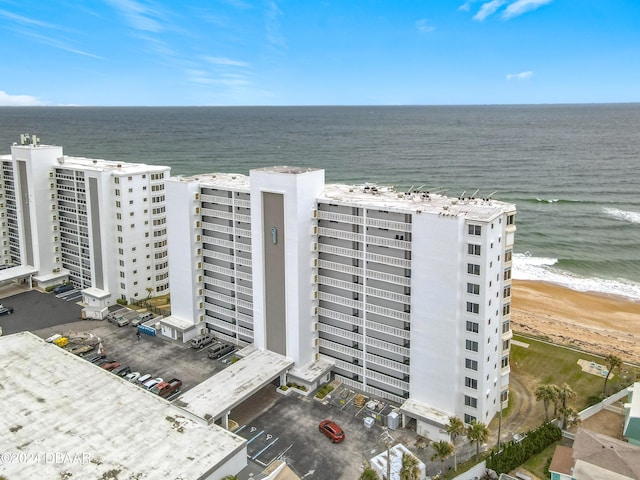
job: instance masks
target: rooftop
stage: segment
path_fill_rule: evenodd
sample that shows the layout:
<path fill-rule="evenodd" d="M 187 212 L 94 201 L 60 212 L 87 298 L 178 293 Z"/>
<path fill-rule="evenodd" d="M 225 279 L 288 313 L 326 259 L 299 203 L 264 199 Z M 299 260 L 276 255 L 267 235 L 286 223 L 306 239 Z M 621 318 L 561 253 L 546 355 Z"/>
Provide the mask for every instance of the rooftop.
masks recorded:
<path fill-rule="evenodd" d="M 101 478 L 109 472 L 119 471 L 119 478 L 199 478 L 209 472 L 212 467 L 245 448 L 246 440 L 215 425 L 203 425 L 187 418 L 165 400 L 141 389 L 110 373 L 27 332 L 0 337 L 0 404 L 2 408 L 0 419 L 0 451 L 30 454 L 33 461 L 5 463 L 0 467 L 0 473 L 10 478 L 61 478 L 65 474 L 72 478 Z M 49 461 L 57 455 L 66 455 L 63 462 Z"/>
<path fill-rule="evenodd" d="M 248 355 L 183 394 L 174 403 L 186 411 L 208 422 L 213 421 L 220 418 L 280 375 L 292 366 L 294 362 L 279 354 L 255 349 Z"/>
<path fill-rule="evenodd" d="M 444 196 L 437 193 L 412 189 L 406 192 L 398 191 L 394 186 L 381 186 L 373 184 L 353 185 L 327 184 L 320 199 L 329 202 L 341 202 L 350 205 L 376 206 L 383 210 L 389 211 L 437 214 L 442 216 L 455 217 L 462 216 L 483 221 L 489 221 L 504 212 L 515 211 L 515 205 L 492 199 L 491 196 L 481 198 L 469 197 L 458 198 Z"/>
<path fill-rule="evenodd" d="M 179 176 L 171 177 L 170 180 L 180 182 L 197 182 L 203 187 L 222 188 L 230 190 L 238 190 L 248 192 L 250 187 L 250 180 L 248 176 L 240 174 L 220 173 L 208 173 L 189 176 Z"/>
<path fill-rule="evenodd" d="M 576 467 L 579 460 L 595 466 L 603 468 L 612 472 L 632 478 L 640 478 L 640 447 L 600 434 L 587 430 L 583 428 L 579 428 L 573 444 L 573 456 L 576 461 Z"/>
<path fill-rule="evenodd" d="M 437 426 L 443 426 L 447 425 L 449 421 L 449 417 L 453 416 L 453 413 L 448 413 L 426 404 L 420 402 L 412 398 L 408 398 L 399 409 L 401 413 L 407 414 L 414 418 L 420 419 Z"/>

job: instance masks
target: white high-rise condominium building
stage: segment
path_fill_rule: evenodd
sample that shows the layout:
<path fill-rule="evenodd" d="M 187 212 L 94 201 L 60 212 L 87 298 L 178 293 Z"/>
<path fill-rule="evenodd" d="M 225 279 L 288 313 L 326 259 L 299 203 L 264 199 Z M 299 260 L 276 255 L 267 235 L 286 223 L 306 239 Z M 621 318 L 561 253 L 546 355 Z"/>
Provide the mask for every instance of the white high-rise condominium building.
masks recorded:
<path fill-rule="evenodd" d="M 64 156 L 62 146 L 40 145 L 34 136 L 23 135 L 21 144 L 13 144 L 10 155 L 0 156 L 2 164 L 2 178 L 0 182 L 0 207 L 2 248 L 0 276 L 3 280 L 29 278 L 44 288 L 68 280 L 83 291 L 86 316 L 100 318 L 105 314 L 107 306 L 121 299 L 129 301 L 168 292 L 168 275 L 165 184 L 171 170 L 167 167 Z"/>
<path fill-rule="evenodd" d="M 488 198 L 450 198 L 423 191 L 399 192 L 390 187 L 325 185 L 323 170 L 280 167 L 252 170 L 249 175 L 214 174 L 172 178 L 167 181 L 167 210 L 172 316 L 163 321 L 163 334 L 185 341 L 206 329 L 237 345 L 251 344 L 282 354 L 297 362 L 288 377 L 312 388 L 332 375 L 347 385 L 399 404 L 404 418 L 416 418 L 419 433 L 443 439 L 443 429 L 451 415 L 470 421 L 489 422 L 507 401 L 509 378 L 511 261 L 515 231 L 515 206 Z"/>

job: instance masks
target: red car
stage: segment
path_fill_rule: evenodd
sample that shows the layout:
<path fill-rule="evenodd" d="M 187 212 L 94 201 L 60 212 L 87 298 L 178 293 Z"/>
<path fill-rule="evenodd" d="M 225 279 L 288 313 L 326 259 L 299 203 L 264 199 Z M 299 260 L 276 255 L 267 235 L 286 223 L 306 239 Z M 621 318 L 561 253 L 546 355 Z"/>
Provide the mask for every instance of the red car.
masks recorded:
<path fill-rule="evenodd" d="M 323 420 L 319 425 L 319 430 L 326 435 L 331 439 L 333 443 L 337 443 L 341 442 L 345 439 L 345 435 L 342 429 L 334 422 L 330 420 Z"/>
<path fill-rule="evenodd" d="M 106 363 L 100 367 L 106 370 L 109 371 L 115 370 L 114 369 L 119 367 L 122 365 L 118 362 L 114 362 L 110 363 Z"/>

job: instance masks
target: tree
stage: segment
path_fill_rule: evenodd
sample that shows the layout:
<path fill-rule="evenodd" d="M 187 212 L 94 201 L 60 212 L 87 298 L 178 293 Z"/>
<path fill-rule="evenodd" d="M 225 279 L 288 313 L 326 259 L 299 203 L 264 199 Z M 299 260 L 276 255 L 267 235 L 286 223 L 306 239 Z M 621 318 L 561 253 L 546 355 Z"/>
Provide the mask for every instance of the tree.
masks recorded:
<path fill-rule="evenodd" d="M 489 437 L 489 429 L 485 424 L 472 421 L 470 425 L 467 427 L 466 434 L 467 438 L 473 443 L 474 441 L 476 444 L 476 460 L 478 460 L 479 455 L 480 443 L 486 443 Z"/>
<path fill-rule="evenodd" d="M 456 447 L 457 441 L 460 436 L 464 435 L 465 431 L 465 426 L 463 421 L 457 417 L 453 416 L 449 418 L 449 422 L 446 428 L 446 430 L 449 435 L 454 448 L 453 455 L 454 453 L 454 471 L 457 471 L 457 456 Z"/>
<path fill-rule="evenodd" d="M 402 458 L 402 463 L 400 473 L 400 480 L 418 480 L 420 477 L 419 461 L 413 454 L 409 453 L 403 453 Z"/>
<path fill-rule="evenodd" d="M 579 424 L 581 421 L 579 414 L 576 410 L 570 407 L 562 408 L 561 412 L 563 420 L 563 430 Z"/>
<path fill-rule="evenodd" d="M 238 477 L 235 475 L 228 475 L 222 478 L 224 479 L 221 480 L 238 480 Z"/>
<path fill-rule="evenodd" d="M 576 392 L 571 389 L 569 385 L 565 383 L 562 387 L 556 387 L 556 391 L 557 397 L 556 403 L 562 416 L 562 428 L 563 430 L 567 428 L 567 415 L 564 414 L 570 411 L 567 404 L 569 399 L 572 399 L 576 397 Z"/>
<path fill-rule="evenodd" d="M 435 452 L 432 456 L 430 461 L 441 460 L 441 470 L 444 474 L 444 463 L 446 459 L 454 452 L 454 446 L 450 443 L 444 440 L 441 440 L 432 444 Z"/>
<path fill-rule="evenodd" d="M 542 384 L 537 387 L 535 392 L 536 400 L 543 402 L 545 413 L 545 421 L 549 423 L 549 416 L 548 411 L 550 403 L 556 401 L 556 391 L 553 385 Z"/>
<path fill-rule="evenodd" d="M 380 478 L 377 472 L 370 465 L 366 464 L 364 467 L 363 473 L 360 475 L 359 480 L 380 480 Z"/>
<path fill-rule="evenodd" d="M 607 395 L 606 394 L 606 390 L 607 382 L 612 372 L 616 368 L 620 368 L 622 365 L 622 360 L 614 354 L 610 354 L 605 357 L 605 361 L 607 365 L 608 369 L 607 374 L 604 381 L 603 392 L 603 396 Z"/>

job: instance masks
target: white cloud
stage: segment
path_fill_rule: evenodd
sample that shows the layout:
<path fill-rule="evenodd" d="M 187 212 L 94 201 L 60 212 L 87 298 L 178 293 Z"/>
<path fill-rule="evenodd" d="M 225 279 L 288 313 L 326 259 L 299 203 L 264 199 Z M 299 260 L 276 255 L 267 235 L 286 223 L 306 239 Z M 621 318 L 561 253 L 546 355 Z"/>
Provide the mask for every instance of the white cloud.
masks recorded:
<path fill-rule="evenodd" d="M 416 26 L 419 32 L 422 33 L 428 33 L 433 31 L 436 29 L 430 23 L 430 19 L 421 19 L 417 21 L 416 22 Z"/>
<path fill-rule="evenodd" d="M 520 73 L 512 74 L 508 74 L 506 75 L 506 79 L 507 81 L 514 80 L 524 80 L 529 78 L 532 77 L 533 73 L 532 71 L 525 71 Z"/>
<path fill-rule="evenodd" d="M 240 67 L 247 67 L 248 63 L 243 61 L 235 60 L 224 57 L 217 57 L 205 56 L 204 59 L 213 64 L 218 65 L 222 65 Z"/>
<path fill-rule="evenodd" d="M 483 21 L 487 17 L 494 13 L 502 6 L 506 3 L 506 0 L 493 0 L 482 4 L 478 12 L 473 16 L 473 20 L 479 21 Z"/>
<path fill-rule="evenodd" d="M 11 95 L 3 91 L 0 91 L 0 106 L 42 106 L 47 104 L 36 97 L 29 95 Z"/>
<path fill-rule="evenodd" d="M 268 42 L 273 46 L 279 48 L 286 48 L 286 40 L 281 32 L 279 17 L 284 14 L 275 1 L 270 1 L 265 12 L 266 18 L 266 37 Z"/>
<path fill-rule="evenodd" d="M 471 2 L 468 1 L 458 7 L 458 11 L 462 11 L 467 12 L 470 10 Z"/>
<path fill-rule="evenodd" d="M 54 24 L 49 23 L 26 17 L 9 12 L 5 10 L 0 9 L 0 15 L 22 24 L 27 25 L 46 28 L 56 29 L 60 29 L 60 27 Z"/>
<path fill-rule="evenodd" d="M 157 32 L 164 31 L 163 25 L 159 23 L 157 19 L 161 17 L 160 12 L 140 2 L 133 0 L 105 0 L 120 12 L 130 26 L 138 30 Z"/>
<path fill-rule="evenodd" d="M 544 5 L 551 3 L 554 0 L 516 0 L 516 1 L 507 6 L 502 16 L 505 19 L 509 19 L 523 14 L 529 11 L 534 10 Z"/>

